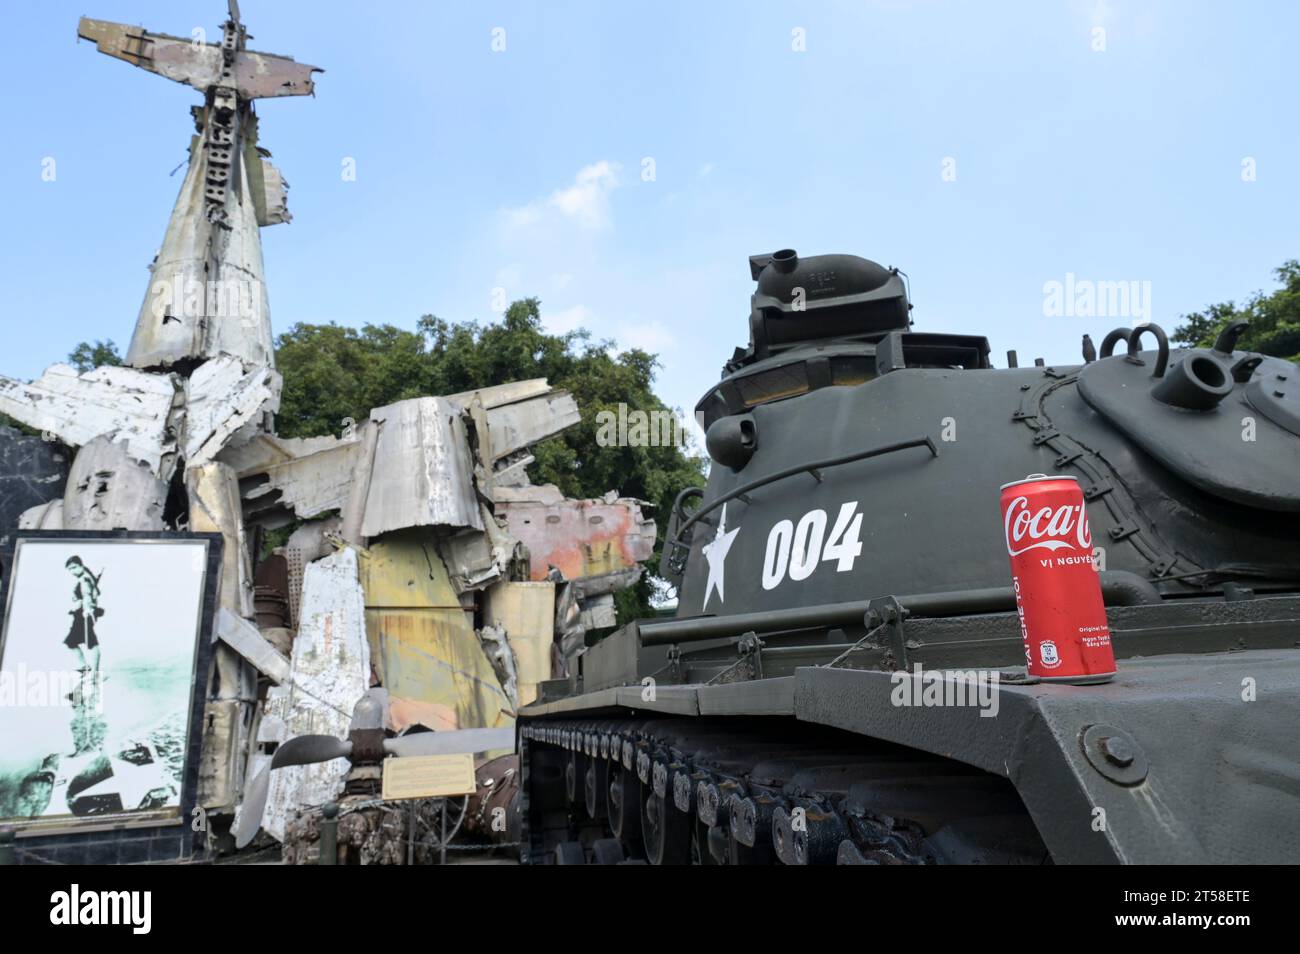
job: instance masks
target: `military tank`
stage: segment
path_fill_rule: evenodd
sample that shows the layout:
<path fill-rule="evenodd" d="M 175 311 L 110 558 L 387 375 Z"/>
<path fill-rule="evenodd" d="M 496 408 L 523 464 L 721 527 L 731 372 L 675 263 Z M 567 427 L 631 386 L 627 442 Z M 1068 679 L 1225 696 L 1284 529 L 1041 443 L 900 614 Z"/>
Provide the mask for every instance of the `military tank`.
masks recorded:
<path fill-rule="evenodd" d="M 683 488 L 669 519 L 660 573 L 679 587 L 675 617 L 634 621 L 587 648 L 571 678 L 545 683 L 538 701 L 520 712 L 522 859 L 534 863 L 863 864 L 1236 863 L 1300 859 L 1300 444 L 1300 371 L 1290 362 L 1237 349 L 1244 324 L 1227 328 L 1211 348 L 1174 349 L 1156 324 L 1114 328 L 1096 345 L 1085 335 L 1081 365 L 992 367 L 986 337 L 913 331 L 907 285 L 901 272 L 852 255 L 801 256 L 785 250 L 749 258 L 754 282 L 747 348 L 738 348 L 697 407 L 712 464 L 706 488 Z M 1048 685 L 1028 675 L 998 503 L 999 486 L 1035 473 L 1077 477 L 1086 502 L 1119 673 L 1103 686 Z M 995 690 L 975 704 L 950 690 L 980 679 Z"/>

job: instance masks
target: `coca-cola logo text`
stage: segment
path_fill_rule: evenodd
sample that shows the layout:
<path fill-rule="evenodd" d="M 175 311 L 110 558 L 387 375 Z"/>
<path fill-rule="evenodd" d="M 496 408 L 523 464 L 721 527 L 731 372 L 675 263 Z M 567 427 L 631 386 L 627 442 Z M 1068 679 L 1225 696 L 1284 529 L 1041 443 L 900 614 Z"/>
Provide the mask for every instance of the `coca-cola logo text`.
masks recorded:
<path fill-rule="evenodd" d="M 1004 519 L 1005 538 L 1008 552 L 1012 557 L 1039 548 L 1053 551 L 1064 548 L 1078 549 L 1091 554 L 1091 535 L 1084 506 L 1063 505 L 1056 508 L 1044 507 L 1035 512 L 1030 510 L 1027 497 L 1021 496 L 1014 499 L 1008 507 Z M 1028 545 L 1022 545 L 1028 539 Z"/>

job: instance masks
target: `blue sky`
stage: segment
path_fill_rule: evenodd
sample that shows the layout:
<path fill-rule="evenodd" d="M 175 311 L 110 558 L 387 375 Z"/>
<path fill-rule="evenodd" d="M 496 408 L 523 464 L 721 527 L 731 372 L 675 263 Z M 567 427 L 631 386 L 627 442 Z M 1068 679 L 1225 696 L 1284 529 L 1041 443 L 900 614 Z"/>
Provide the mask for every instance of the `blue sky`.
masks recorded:
<path fill-rule="evenodd" d="M 315 97 L 260 102 L 261 139 L 289 181 L 293 223 L 262 230 L 273 324 L 390 322 L 410 328 L 424 312 L 455 320 L 493 318 L 493 292 L 542 298 L 544 318 L 559 331 L 581 324 L 598 336 L 661 354 L 660 392 L 674 405 L 692 406 L 748 331 L 748 255 L 790 245 L 802 253 L 851 252 L 905 269 L 911 280 L 917 330 L 987 334 L 999 366 L 1008 347 L 1055 362 L 1076 361 L 1082 332 L 1098 336 L 1124 320 L 1046 315 L 1044 283 L 1066 279 L 1150 282 L 1150 317 L 1170 328 L 1182 312 L 1272 286 L 1271 268 L 1300 253 L 1300 133 L 1294 119 L 1299 4 L 1278 2 L 784 3 L 306 3 L 242 0 L 253 47 L 322 66 Z M 15 5 L 5 16 L 11 42 L 0 62 L 6 148 L 0 149 L 0 280 L 5 288 L 0 373 L 31 378 L 87 337 L 127 342 L 181 177 L 196 92 L 98 54 L 74 35 L 80 13 L 186 37 L 198 26 L 217 38 L 225 4 L 216 0 L 85 0 Z M 55 158 L 56 180 L 42 181 L 44 158 Z M 356 181 L 342 178 L 344 159 L 355 159 Z M 493 51 L 493 29 L 504 29 L 505 50 Z"/>

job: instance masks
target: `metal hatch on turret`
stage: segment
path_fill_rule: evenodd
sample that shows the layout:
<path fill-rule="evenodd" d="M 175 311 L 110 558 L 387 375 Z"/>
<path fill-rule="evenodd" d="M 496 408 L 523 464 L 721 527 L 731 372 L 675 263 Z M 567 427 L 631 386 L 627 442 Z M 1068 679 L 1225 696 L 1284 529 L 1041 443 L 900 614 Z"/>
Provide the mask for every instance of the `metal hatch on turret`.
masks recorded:
<path fill-rule="evenodd" d="M 1300 428 L 1300 377 L 1293 362 L 1235 349 L 1237 338 L 1245 329 L 1244 324 L 1224 333 L 1212 348 L 1171 350 L 1163 332 L 1156 325 L 1141 325 L 1134 329 L 1117 329 L 1104 340 L 1099 360 L 1086 365 L 1078 375 L 1078 391 L 1085 401 L 1131 441 L 1182 479 L 1219 498 L 1255 508 L 1300 512 L 1300 443 L 1296 433 Z M 1156 339 L 1156 350 L 1140 350 L 1140 340 L 1149 334 Z M 1122 343 L 1126 353 L 1111 354 Z"/>
<path fill-rule="evenodd" d="M 750 275 L 758 283 L 751 300 L 749 347 L 738 349 L 724 368 L 722 380 L 697 403 L 696 414 L 705 430 L 724 417 L 746 413 L 750 408 L 832 386 L 854 386 L 890 372 L 910 367 L 988 369 L 989 344 L 984 336 L 911 332 L 909 296 L 903 272 L 858 256 L 841 254 L 801 257 L 791 248 L 749 257 Z"/>

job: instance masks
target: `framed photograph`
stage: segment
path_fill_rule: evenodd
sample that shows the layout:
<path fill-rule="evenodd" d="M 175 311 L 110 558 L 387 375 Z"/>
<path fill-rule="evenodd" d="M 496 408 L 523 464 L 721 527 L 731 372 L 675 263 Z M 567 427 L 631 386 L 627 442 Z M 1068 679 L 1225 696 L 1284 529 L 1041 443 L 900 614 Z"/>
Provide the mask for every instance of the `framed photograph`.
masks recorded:
<path fill-rule="evenodd" d="M 0 554 L 3 571 L 0 631 L 0 825 L 16 829 L 20 837 L 100 827 L 115 828 L 180 824 L 194 808 L 202 714 L 211 650 L 211 630 L 220 571 L 221 535 L 23 531 L 13 534 Z"/>

